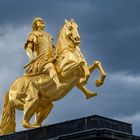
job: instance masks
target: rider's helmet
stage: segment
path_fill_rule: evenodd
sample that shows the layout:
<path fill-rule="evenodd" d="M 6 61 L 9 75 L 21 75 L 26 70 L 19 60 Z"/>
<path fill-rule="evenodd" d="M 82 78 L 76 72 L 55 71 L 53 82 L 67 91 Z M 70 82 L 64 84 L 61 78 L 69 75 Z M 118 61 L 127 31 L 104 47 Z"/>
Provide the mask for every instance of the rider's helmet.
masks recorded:
<path fill-rule="evenodd" d="M 33 30 L 37 30 L 37 29 L 39 25 L 37 24 L 39 20 L 40 21 L 43 23 L 40 25 L 44 27 L 45 26 L 44 23 L 43 19 L 41 17 L 37 17 L 33 20 L 32 24 L 32 28 Z"/>

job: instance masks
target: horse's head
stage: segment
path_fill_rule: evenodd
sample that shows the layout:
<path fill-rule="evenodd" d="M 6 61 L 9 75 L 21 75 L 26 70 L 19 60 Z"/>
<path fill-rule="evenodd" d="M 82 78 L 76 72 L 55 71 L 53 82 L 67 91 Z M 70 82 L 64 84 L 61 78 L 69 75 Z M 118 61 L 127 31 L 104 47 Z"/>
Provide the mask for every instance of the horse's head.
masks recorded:
<path fill-rule="evenodd" d="M 73 45 L 77 45 L 80 44 L 80 36 L 78 32 L 78 26 L 74 20 L 73 19 L 69 20 L 69 21 L 65 19 L 65 26 L 64 24 L 65 32 L 65 36 L 66 40 L 70 42 L 71 43 L 73 43 Z"/>
<path fill-rule="evenodd" d="M 69 20 L 69 21 L 65 19 L 65 23 L 61 29 L 58 36 L 58 41 L 56 50 L 56 54 L 59 56 L 63 51 L 64 50 L 65 50 L 71 47 L 71 48 L 74 47 L 79 46 L 80 42 L 80 36 L 78 32 L 78 26 L 74 20 L 73 19 Z"/>

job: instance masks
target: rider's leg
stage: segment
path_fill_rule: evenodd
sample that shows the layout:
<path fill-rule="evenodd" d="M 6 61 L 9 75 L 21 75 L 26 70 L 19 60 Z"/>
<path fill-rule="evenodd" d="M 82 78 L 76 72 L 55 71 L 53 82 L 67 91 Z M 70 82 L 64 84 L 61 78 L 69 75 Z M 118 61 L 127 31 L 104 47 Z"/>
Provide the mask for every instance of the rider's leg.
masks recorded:
<path fill-rule="evenodd" d="M 86 97 L 86 99 L 88 99 L 92 97 L 97 96 L 97 93 L 94 93 L 88 90 L 86 87 L 79 84 L 77 86 L 78 90 L 79 88 L 82 92 L 82 94 L 83 92 Z"/>
<path fill-rule="evenodd" d="M 36 117 L 34 125 L 37 126 L 35 125 L 40 126 L 41 126 L 42 123 L 46 118 L 50 112 L 54 105 L 53 104 L 50 100 L 48 103 L 47 101 L 47 104 L 39 107 L 37 111 L 36 112 Z"/>
<path fill-rule="evenodd" d="M 38 106 L 39 102 L 39 94 L 38 90 L 35 89 L 31 84 L 30 82 L 29 88 L 27 92 L 29 94 L 27 98 L 26 102 L 24 106 L 24 114 L 22 124 L 23 127 L 28 128 L 32 128 L 31 123 L 30 125 L 30 120 L 31 118 L 34 114 Z"/>
<path fill-rule="evenodd" d="M 52 78 L 55 83 L 57 87 L 57 89 L 58 89 L 66 84 L 63 84 L 59 81 L 58 74 L 56 71 L 55 67 L 53 63 L 49 63 L 49 67 L 48 70 L 51 80 Z M 47 65 L 47 67 L 48 67 L 48 66 Z"/>

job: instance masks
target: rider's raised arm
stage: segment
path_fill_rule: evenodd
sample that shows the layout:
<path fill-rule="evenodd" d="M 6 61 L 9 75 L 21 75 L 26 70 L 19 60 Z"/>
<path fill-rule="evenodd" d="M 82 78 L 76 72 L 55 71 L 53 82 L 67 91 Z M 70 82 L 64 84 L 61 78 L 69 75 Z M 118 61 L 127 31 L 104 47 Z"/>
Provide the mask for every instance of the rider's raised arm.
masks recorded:
<path fill-rule="evenodd" d="M 30 34 L 26 42 L 24 47 L 28 56 L 31 62 L 34 58 L 34 52 L 37 41 L 37 37 L 35 35 L 31 34 Z"/>

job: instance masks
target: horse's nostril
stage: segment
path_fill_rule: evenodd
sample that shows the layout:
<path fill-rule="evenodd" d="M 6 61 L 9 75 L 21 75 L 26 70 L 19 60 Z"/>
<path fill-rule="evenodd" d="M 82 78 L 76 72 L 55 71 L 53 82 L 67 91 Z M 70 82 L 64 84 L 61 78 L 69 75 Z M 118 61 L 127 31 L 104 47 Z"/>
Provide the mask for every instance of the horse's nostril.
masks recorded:
<path fill-rule="evenodd" d="M 79 37 L 75 37 L 74 39 L 75 41 L 79 41 L 81 39 Z"/>

